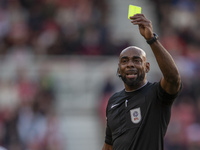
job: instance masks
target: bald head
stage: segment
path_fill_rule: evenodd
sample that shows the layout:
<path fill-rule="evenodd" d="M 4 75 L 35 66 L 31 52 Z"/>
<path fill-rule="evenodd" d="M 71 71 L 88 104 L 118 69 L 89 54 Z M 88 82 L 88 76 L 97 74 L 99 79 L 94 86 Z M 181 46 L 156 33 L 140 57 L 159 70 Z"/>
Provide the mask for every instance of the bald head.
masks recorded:
<path fill-rule="evenodd" d="M 130 46 L 128 47 L 123 50 L 122 51 L 120 54 L 119 59 L 122 59 L 120 58 L 126 55 L 128 55 L 128 56 L 132 54 L 133 54 L 142 58 L 143 58 L 144 61 L 146 61 L 146 52 L 140 48 L 135 46 Z"/>

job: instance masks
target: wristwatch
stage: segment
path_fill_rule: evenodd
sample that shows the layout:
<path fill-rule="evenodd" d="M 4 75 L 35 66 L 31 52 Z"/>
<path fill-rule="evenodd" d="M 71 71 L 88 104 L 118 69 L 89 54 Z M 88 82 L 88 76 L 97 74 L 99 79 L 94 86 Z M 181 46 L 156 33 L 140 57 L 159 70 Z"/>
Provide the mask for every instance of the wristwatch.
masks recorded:
<path fill-rule="evenodd" d="M 145 41 L 150 45 L 152 44 L 159 39 L 159 36 L 155 33 L 153 33 L 154 37 L 152 39 Z"/>

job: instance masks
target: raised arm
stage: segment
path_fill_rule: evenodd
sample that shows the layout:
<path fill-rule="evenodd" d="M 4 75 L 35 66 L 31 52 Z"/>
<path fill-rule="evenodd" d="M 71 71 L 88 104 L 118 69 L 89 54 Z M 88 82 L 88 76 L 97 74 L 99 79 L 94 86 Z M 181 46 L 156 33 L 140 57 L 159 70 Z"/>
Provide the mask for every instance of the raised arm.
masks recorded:
<path fill-rule="evenodd" d="M 159 67 L 163 75 L 162 79 L 161 80 L 161 86 L 167 93 L 171 94 L 175 94 L 179 91 L 181 84 L 181 80 L 180 75 L 177 68 L 175 63 L 172 57 L 167 50 L 163 47 L 161 43 L 158 40 L 153 43 L 150 46 L 154 54 L 157 61 Z M 147 40 L 149 40 L 153 38 L 154 37 L 153 33 L 153 29 L 151 21 L 146 18 L 143 14 L 137 14 L 130 18 L 133 20 L 131 21 L 134 25 L 138 25 L 139 27 L 140 34 Z"/>

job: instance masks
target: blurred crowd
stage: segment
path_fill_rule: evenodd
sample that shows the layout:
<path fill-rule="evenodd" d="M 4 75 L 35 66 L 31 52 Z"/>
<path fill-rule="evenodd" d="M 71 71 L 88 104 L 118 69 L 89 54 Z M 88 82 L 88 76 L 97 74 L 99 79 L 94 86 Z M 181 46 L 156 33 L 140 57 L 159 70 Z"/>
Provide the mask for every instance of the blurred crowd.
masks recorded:
<path fill-rule="evenodd" d="M 114 55 L 124 47 L 128 43 L 124 42 L 115 44 L 110 37 L 109 29 L 107 25 L 108 7 L 106 0 L 19 0 L 0 0 L 0 67 L 1 71 L 0 76 L 0 144 L 10 150 L 65 150 L 62 136 L 59 132 L 59 123 L 54 104 L 56 100 L 55 95 L 53 80 L 49 77 L 48 72 L 44 74 L 44 68 L 35 71 L 35 76 L 30 76 L 30 68 L 38 64 L 35 63 L 37 57 L 73 55 Z"/>
<path fill-rule="evenodd" d="M 4 78 L 0 80 L 0 145 L 4 146 L 9 150 L 55 150 L 64 150 L 63 148 L 62 137 L 59 130 L 59 124 L 57 115 L 54 107 L 55 99 L 54 83 L 48 72 L 46 73 L 41 70 L 37 78 L 32 78 L 28 75 L 28 71 L 23 69 L 21 70 L 19 69 L 13 78 Z"/>
<path fill-rule="evenodd" d="M 110 35 L 110 31 L 108 26 L 107 19 L 109 8 L 106 0 L 37 0 L 0 0 L 0 54 L 5 55 L 14 50 L 12 49 L 28 50 L 35 55 L 113 55 L 117 53 L 116 51 L 128 43 L 126 41 L 120 43 L 114 43 Z"/>
<path fill-rule="evenodd" d="M 34 57 L 40 56 L 87 55 L 118 55 L 121 50 L 131 44 L 127 41 L 117 42 L 112 39 L 108 23 L 109 5 L 107 0 L 0 0 L 0 68 L 5 70 L 5 68 L 11 68 L 16 71 L 10 73 L 10 79 L 5 73 L 3 78 L 0 77 L 0 145 L 4 146 L 10 150 L 24 150 L 28 149 L 35 150 L 63 150 L 61 138 L 59 134 L 56 114 L 54 110 L 55 94 L 53 81 L 48 74 L 43 74 L 43 72 L 35 78 L 30 78 L 27 74 L 26 68 L 30 66 L 35 61 Z M 165 150 L 200 150 L 200 63 L 200 0 L 148 0 L 154 3 L 156 7 L 160 30 L 160 41 L 173 56 L 180 71 L 183 83 L 183 88 L 180 96 L 176 101 L 172 109 L 172 116 L 165 140 Z M 108 80 L 102 95 L 104 102 L 101 109 L 105 109 L 105 103 L 114 89 L 113 85 Z M 105 117 L 105 111 L 103 111 L 101 116 Z"/>

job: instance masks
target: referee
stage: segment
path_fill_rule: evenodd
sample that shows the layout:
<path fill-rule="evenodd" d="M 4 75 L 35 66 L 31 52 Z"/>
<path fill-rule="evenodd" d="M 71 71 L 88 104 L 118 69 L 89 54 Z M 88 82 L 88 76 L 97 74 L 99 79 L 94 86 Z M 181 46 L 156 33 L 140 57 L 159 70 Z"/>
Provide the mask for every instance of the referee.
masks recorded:
<path fill-rule="evenodd" d="M 123 50 L 119 56 L 118 71 L 118 75 L 124 83 L 125 88 L 122 91 L 118 92 L 111 96 L 108 102 L 106 111 L 107 123 L 105 141 L 102 150 L 164 150 L 164 137 L 170 120 L 171 106 L 181 90 L 181 79 L 178 70 L 174 61 L 170 54 L 167 51 L 159 42 L 157 34 L 153 33 L 153 29 L 151 21 L 146 18 L 143 14 L 137 14 L 131 17 L 133 25 L 138 25 L 140 33 L 151 47 L 163 76 L 158 82 L 152 83 L 148 82 L 146 75 L 150 69 L 150 64 L 146 60 L 146 53 L 141 49 L 135 46 L 131 46 Z"/>

